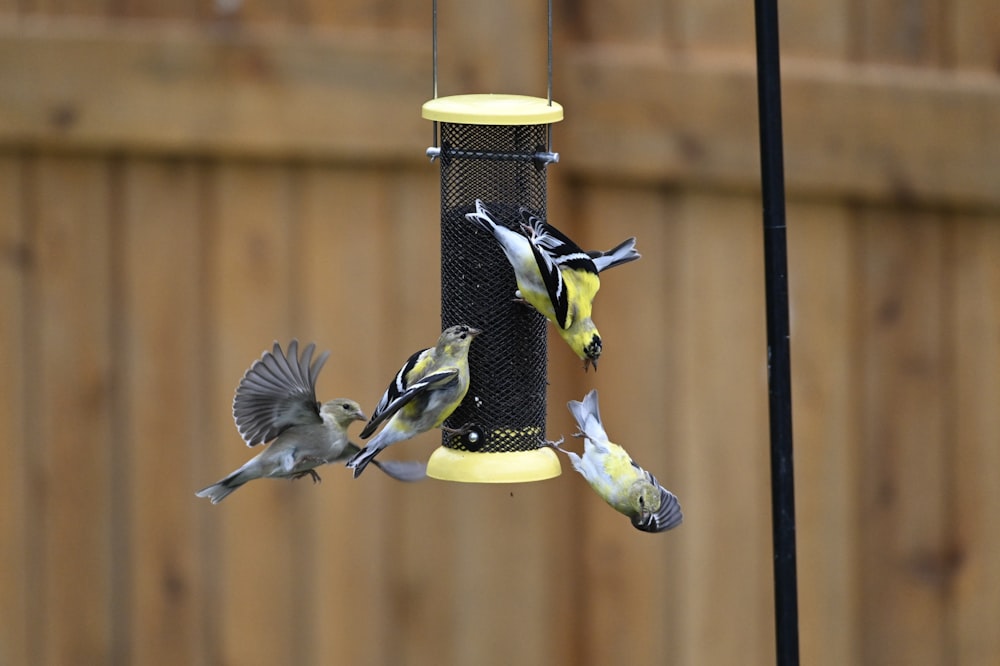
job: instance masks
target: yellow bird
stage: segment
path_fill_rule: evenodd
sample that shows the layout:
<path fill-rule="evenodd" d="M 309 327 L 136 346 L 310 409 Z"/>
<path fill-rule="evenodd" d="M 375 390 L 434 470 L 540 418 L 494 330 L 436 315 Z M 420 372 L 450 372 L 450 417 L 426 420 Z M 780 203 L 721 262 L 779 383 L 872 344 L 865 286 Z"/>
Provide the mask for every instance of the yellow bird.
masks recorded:
<path fill-rule="evenodd" d="M 362 438 L 369 437 L 382 423 L 387 422 L 384 428 L 358 453 L 348 461 L 347 466 L 354 469 L 355 479 L 381 450 L 395 443 L 409 439 L 441 425 L 463 401 L 469 386 L 468 354 L 472 341 L 482 331 L 466 325 L 455 325 L 442 332 L 435 347 L 422 350 L 413 354 L 398 372 L 381 398 L 371 418 L 360 434 Z"/>
<path fill-rule="evenodd" d="M 596 493 L 617 511 L 629 517 L 634 527 L 644 532 L 663 532 L 674 528 L 681 524 L 683 516 L 677 497 L 661 486 L 653 475 L 638 465 L 622 447 L 610 441 L 602 423 L 599 411 L 598 394 L 596 388 L 586 395 L 583 401 L 569 401 L 568 406 L 578 425 L 580 431 L 574 435 L 585 438 L 583 456 L 560 448 L 561 441 L 548 443 L 568 456 L 574 469 L 584 477 Z"/>
<path fill-rule="evenodd" d="M 608 268 L 639 259 L 641 255 L 635 249 L 635 237 L 629 238 L 607 252 L 594 251 L 586 252 L 556 228 L 522 208 L 521 233 L 496 222 L 480 199 L 475 201 L 476 212 L 467 214 L 466 218 L 492 234 L 499 243 L 514 271 L 519 296 L 555 325 L 559 334 L 583 362 L 585 371 L 591 364 L 596 369 L 604 345 L 592 318 L 592 305 L 600 286 L 599 273 Z"/>

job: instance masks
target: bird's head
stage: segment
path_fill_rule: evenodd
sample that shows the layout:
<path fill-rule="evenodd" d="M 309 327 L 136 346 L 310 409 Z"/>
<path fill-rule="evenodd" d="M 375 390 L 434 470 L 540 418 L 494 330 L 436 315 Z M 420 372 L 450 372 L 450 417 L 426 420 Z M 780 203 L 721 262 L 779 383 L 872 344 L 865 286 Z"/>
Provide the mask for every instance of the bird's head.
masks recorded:
<path fill-rule="evenodd" d="M 481 330 L 464 324 L 460 324 L 448 328 L 443 331 L 440 337 L 437 345 L 439 349 L 447 353 L 452 353 L 463 348 L 467 350 L 473 339 L 483 332 Z"/>
<path fill-rule="evenodd" d="M 333 423 L 345 429 L 352 421 L 366 421 L 367 417 L 362 410 L 359 404 L 352 400 L 344 398 L 339 398 L 327 402 L 322 405 L 320 409 L 320 417 L 327 423 Z"/>
<path fill-rule="evenodd" d="M 646 480 L 641 480 L 632 485 L 629 495 L 632 512 L 631 521 L 636 528 L 643 531 L 657 531 L 656 515 L 661 503 L 661 494 L 658 488 Z"/>
<path fill-rule="evenodd" d="M 602 341 L 600 335 L 595 331 L 583 349 L 584 361 L 584 368 L 586 372 L 592 364 L 596 373 L 598 365 L 598 360 L 602 352 Z"/>

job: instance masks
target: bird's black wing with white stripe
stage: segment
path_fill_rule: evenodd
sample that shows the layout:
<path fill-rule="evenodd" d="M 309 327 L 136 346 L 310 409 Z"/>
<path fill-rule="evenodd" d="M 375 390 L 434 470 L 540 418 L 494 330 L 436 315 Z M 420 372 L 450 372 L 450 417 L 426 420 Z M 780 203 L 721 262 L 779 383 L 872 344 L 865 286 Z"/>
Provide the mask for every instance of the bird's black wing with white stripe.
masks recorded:
<path fill-rule="evenodd" d="M 329 352 L 323 352 L 315 361 L 311 360 L 316 344 L 310 343 L 299 356 L 297 339 L 289 343 L 287 354 L 281 349 L 280 343 L 275 342 L 272 351 L 266 352 L 249 367 L 237 387 L 233 404 L 233 416 L 240 435 L 250 447 L 270 441 L 291 426 L 322 422 L 315 393 L 315 384 L 319 373 L 329 356 Z"/>
<path fill-rule="evenodd" d="M 381 424 L 390 418 L 419 394 L 431 388 L 436 388 L 454 379 L 458 373 L 457 369 L 422 376 L 433 361 L 434 347 L 415 352 L 406 362 L 398 372 L 380 399 L 369 421 L 359 435 L 363 438 L 369 438 Z"/>
<path fill-rule="evenodd" d="M 411 384 L 401 393 L 391 400 L 377 416 L 373 416 L 361 433 L 362 438 L 368 438 L 382 422 L 386 421 L 408 404 L 422 394 L 429 390 L 440 388 L 450 382 L 455 381 L 459 373 L 457 367 L 432 373 Z"/>
<path fill-rule="evenodd" d="M 569 301 L 565 283 L 555 256 L 551 249 L 555 242 L 548 239 L 546 226 L 544 222 L 525 209 L 521 209 L 522 216 L 525 220 L 523 227 L 526 231 L 531 249 L 554 311 L 556 324 L 565 330 L 568 326 Z"/>
<path fill-rule="evenodd" d="M 525 208 L 521 208 L 520 212 L 526 226 L 532 229 L 532 235 L 534 240 L 551 258 L 558 267 L 598 274 L 599 270 L 594 260 L 594 255 L 602 256 L 606 253 L 584 251 L 571 239 L 551 224 L 538 218 Z"/>

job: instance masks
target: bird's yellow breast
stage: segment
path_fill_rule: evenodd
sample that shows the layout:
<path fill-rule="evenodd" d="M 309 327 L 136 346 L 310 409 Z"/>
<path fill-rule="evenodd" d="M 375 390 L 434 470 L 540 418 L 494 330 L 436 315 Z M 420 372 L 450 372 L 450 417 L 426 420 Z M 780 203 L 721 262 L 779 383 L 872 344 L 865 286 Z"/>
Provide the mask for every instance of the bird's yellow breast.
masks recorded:
<path fill-rule="evenodd" d="M 628 495 L 628 491 L 634 482 L 642 478 L 642 472 L 633 463 L 632 459 L 622 447 L 612 443 L 607 443 L 608 452 L 600 457 L 600 469 L 602 473 L 600 479 L 590 479 L 592 487 L 613 507 L 619 511 L 630 515 L 632 510 Z"/>

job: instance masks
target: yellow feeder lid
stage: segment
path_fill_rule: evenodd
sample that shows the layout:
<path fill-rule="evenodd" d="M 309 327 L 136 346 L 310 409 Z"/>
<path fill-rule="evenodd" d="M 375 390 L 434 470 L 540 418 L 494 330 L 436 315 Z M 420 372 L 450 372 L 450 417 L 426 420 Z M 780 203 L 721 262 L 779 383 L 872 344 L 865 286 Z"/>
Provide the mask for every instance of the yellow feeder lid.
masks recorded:
<path fill-rule="evenodd" d="M 469 452 L 441 446 L 432 453 L 427 463 L 427 476 L 433 478 L 446 481 L 476 483 L 513 483 L 539 481 L 556 477 L 561 474 L 561 465 L 555 452 L 549 447 L 525 451 L 501 452 Z"/>
<path fill-rule="evenodd" d="M 563 107 L 554 101 L 550 104 L 547 99 L 528 96 L 507 94 L 466 94 L 436 98 L 428 101 L 422 106 L 422 117 L 433 121 L 479 125 L 534 125 L 554 123 L 563 120 Z"/>

